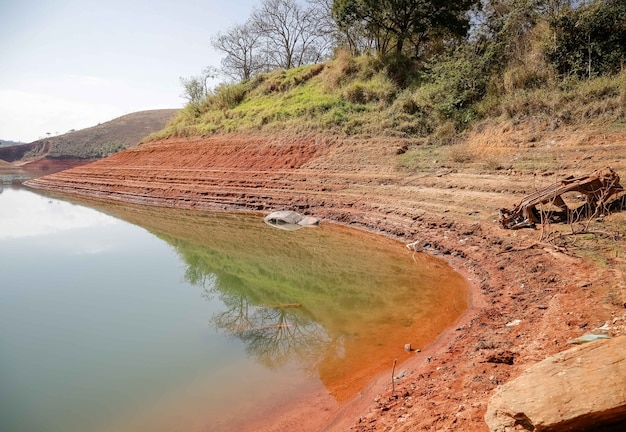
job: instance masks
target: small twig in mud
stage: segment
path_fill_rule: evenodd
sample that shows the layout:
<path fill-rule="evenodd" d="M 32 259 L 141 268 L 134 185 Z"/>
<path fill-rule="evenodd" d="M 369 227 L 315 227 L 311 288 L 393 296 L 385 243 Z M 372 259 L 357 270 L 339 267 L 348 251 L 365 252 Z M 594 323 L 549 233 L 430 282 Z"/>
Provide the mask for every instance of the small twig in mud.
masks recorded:
<path fill-rule="evenodd" d="M 565 237 L 585 235 L 590 235 L 596 237 L 601 237 L 610 239 L 616 241 L 622 236 L 618 233 L 610 233 L 603 231 L 594 230 L 590 231 L 581 231 L 566 233 L 562 233 L 559 237 Z"/>
<path fill-rule="evenodd" d="M 422 252 L 423 250 L 423 245 L 421 240 L 416 240 L 416 241 L 409 243 L 405 245 L 408 249 L 413 251 L 412 258 L 415 263 L 417 263 L 417 261 L 415 258 L 415 253 L 418 252 Z"/>
<path fill-rule="evenodd" d="M 392 384 L 392 396 L 394 395 L 395 391 L 395 369 L 397 361 L 397 359 L 394 359 L 392 370 L 391 380 Z"/>
<path fill-rule="evenodd" d="M 507 253 L 519 252 L 537 248 L 545 249 L 548 248 L 553 249 L 554 251 L 562 253 L 566 255 L 575 256 L 568 252 L 566 248 L 555 245 L 555 244 L 543 242 L 537 242 L 521 248 L 514 248 L 503 251 L 496 253 L 496 255 L 499 255 Z"/>
<path fill-rule="evenodd" d="M 423 251 L 424 245 L 423 247 L 422 240 L 416 240 L 412 242 L 405 245 L 408 248 L 406 249 L 412 250 L 415 252 L 419 252 Z"/>
<path fill-rule="evenodd" d="M 502 251 L 496 253 L 496 255 L 502 255 L 500 254 L 510 253 L 528 250 L 531 249 L 542 246 L 538 243 L 534 243 L 525 247 L 519 248 L 513 248 Z"/>

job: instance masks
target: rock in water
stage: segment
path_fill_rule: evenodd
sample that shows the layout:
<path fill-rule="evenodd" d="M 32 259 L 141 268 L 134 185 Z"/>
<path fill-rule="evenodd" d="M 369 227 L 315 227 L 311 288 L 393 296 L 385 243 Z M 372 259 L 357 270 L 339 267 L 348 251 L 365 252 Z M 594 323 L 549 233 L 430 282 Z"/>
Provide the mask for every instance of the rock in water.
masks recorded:
<path fill-rule="evenodd" d="M 266 216 L 264 220 L 268 225 L 286 230 L 293 230 L 298 229 L 304 226 L 316 226 L 320 224 L 319 219 L 309 216 L 305 216 L 293 211 L 275 211 Z"/>
<path fill-rule="evenodd" d="M 491 432 L 525 431 L 548 431 L 552 432 L 593 430 L 616 423 L 626 422 L 626 335 L 608 340 L 600 340 L 584 344 L 552 356 L 530 367 L 514 380 L 499 387 L 489 402 L 485 419 Z"/>

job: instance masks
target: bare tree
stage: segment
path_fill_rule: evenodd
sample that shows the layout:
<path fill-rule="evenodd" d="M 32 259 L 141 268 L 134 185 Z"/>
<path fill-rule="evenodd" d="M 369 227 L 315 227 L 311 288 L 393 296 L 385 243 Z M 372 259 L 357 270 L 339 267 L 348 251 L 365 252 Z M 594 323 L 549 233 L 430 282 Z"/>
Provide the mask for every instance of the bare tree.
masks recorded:
<path fill-rule="evenodd" d="M 262 48 L 267 69 L 280 68 L 288 69 L 321 61 L 328 53 L 329 44 L 327 36 L 320 30 L 320 22 L 322 18 L 319 9 L 312 7 L 303 7 L 294 0 L 263 0 L 260 7 L 254 10 L 251 17 L 251 23 L 262 38 Z"/>
<path fill-rule="evenodd" d="M 246 23 L 234 26 L 223 33 L 218 33 L 211 41 L 212 46 L 225 55 L 222 61 L 222 71 L 229 77 L 239 81 L 244 81 L 261 72 L 268 71 L 278 68 L 288 69 L 325 60 L 331 53 L 340 33 L 330 13 L 334 0 L 306 0 L 306 5 L 297 0 L 262 0 L 261 5 L 255 9 Z"/>
<path fill-rule="evenodd" d="M 334 19 L 332 13 L 332 9 L 334 0 L 306 0 L 306 2 L 310 8 L 314 10 L 317 16 L 316 20 L 317 24 L 317 32 L 325 45 L 322 51 L 326 53 L 330 53 L 335 48 L 342 45 L 341 41 L 342 37 L 341 32 Z"/>
<path fill-rule="evenodd" d="M 212 39 L 212 46 L 217 50 L 223 52 L 225 56 L 222 61 L 222 70 L 228 76 L 239 81 L 244 81 L 249 79 L 263 69 L 263 65 L 259 50 L 260 44 L 260 33 L 255 30 L 256 29 L 248 22 L 242 25 L 235 25 L 224 33 L 219 33 Z"/>

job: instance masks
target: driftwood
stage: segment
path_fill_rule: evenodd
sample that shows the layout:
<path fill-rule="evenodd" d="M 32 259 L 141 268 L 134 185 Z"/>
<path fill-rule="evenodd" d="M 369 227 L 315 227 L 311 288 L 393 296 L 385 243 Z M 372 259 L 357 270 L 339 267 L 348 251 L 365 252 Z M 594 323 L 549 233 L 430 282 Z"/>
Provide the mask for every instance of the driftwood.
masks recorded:
<path fill-rule="evenodd" d="M 610 197 L 624 190 L 619 183 L 620 178 L 612 168 L 606 167 L 584 176 L 578 177 L 571 176 L 537 191 L 527 196 L 512 210 L 501 208 L 499 214 L 499 222 L 501 227 L 505 229 L 515 229 L 534 226 L 538 223 L 551 222 L 570 222 L 575 218 L 580 218 L 583 213 L 590 217 L 603 209 Z M 586 200 L 585 204 L 575 209 L 570 209 L 563 200 L 562 195 L 569 192 L 577 192 L 585 196 Z M 560 210 L 543 218 L 536 207 L 547 204 L 554 206 Z"/>

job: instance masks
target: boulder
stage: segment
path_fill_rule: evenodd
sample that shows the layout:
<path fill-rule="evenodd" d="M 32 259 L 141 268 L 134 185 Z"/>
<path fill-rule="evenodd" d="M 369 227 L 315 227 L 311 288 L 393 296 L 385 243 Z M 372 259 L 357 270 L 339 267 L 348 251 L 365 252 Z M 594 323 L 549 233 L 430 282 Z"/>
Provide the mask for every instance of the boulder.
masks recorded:
<path fill-rule="evenodd" d="M 264 218 L 265 223 L 274 227 L 286 230 L 293 230 L 298 229 L 304 226 L 318 226 L 320 223 L 319 219 L 309 216 L 305 216 L 293 211 L 284 210 L 286 211 L 276 211 L 271 213 Z"/>
<path fill-rule="evenodd" d="M 525 431 L 545 431 L 626 430 L 619 428 L 626 425 L 626 335 L 612 339 L 600 340 L 580 345 L 552 356 L 530 367 L 517 378 L 499 387 L 489 402 L 485 419 L 491 432 Z"/>

